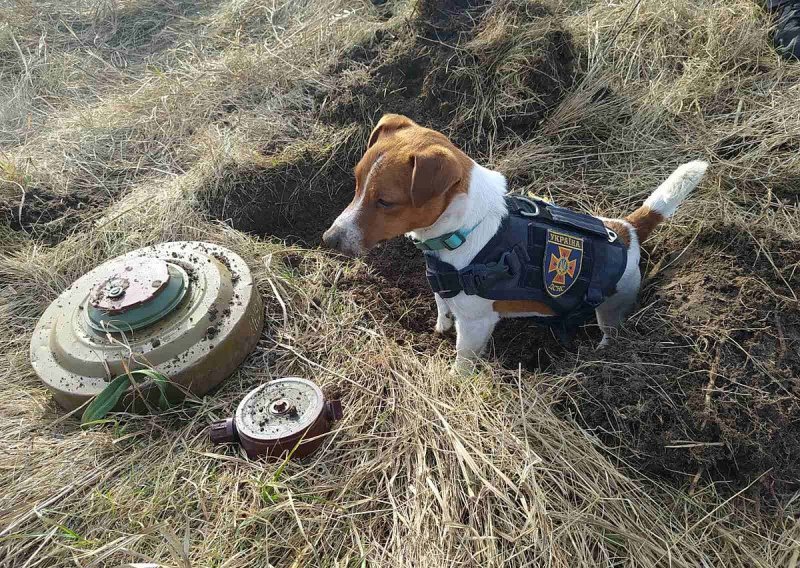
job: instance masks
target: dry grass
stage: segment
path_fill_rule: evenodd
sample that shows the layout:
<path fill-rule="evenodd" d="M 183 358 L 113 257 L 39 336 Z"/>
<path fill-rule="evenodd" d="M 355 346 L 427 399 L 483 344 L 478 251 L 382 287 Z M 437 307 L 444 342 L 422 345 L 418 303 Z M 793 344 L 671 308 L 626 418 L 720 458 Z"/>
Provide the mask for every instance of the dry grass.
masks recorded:
<path fill-rule="evenodd" d="M 759 511 L 748 484 L 727 493 L 702 477 L 682 484 L 646 479 L 558 407 L 580 379 L 603 363 L 588 355 L 555 372 L 512 372 L 490 362 L 470 380 L 449 374 L 450 348 L 446 343 L 422 354 L 399 342 L 375 314 L 336 285 L 340 279 L 368 270 L 361 261 L 347 264 L 320 251 L 247 235 L 209 219 L 204 204 L 244 184 L 249 197 L 275 196 L 274 208 L 292 206 L 308 189 L 317 204 L 347 196 L 351 161 L 374 115 L 355 117 L 352 124 L 324 123 L 329 97 L 347 79 L 366 81 L 368 62 L 358 61 L 354 45 L 371 52 L 375 30 L 406 31 L 415 7 L 398 1 L 381 8 L 360 0 L 261 2 L 257 0 L 95 0 L 87 2 L 21 2 L 0 12 L 0 203 L 6 219 L 0 223 L 0 450 L 0 564 L 7 566 L 116 566 L 125 562 L 153 562 L 165 566 L 482 566 L 771 567 L 799 565 L 800 536 L 791 495 L 775 511 Z M 760 223 L 800 244 L 800 65 L 783 62 L 768 48 L 767 20 L 751 0 L 550 1 L 547 27 L 570 33 L 575 47 L 574 82 L 554 101 L 541 99 L 519 74 L 542 63 L 531 54 L 553 39 L 550 28 L 535 27 L 522 0 L 496 9 L 453 57 L 453 85 L 471 85 L 441 127 L 475 136 L 474 155 L 508 173 L 515 186 L 599 213 L 628 212 L 680 161 L 706 155 L 714 164 L 709 176 L 668 232 L 688 242 L 709 220 L 746 226 Z M 73 280 L 104 259 L 157 241 L 199 238 L 231 247 L 252 266 L 268 308 L 268 325 L 256 351 L 217 393 L 156 417 L 118 415 L 115 424 L 82 432 L 76 418 L 58 409 L 27 363 L 30 333 L 43 309 Z M 321 451 L 305 464 L 252 462 L 207 442 L 208 422 L 228 415 L 244 392 L 267 379 L 294 374 L 309 376 L 342 395 L 347 417 Z M 535 117 L 535 125 L 505 128 L 511 114 Z M 654 254 L 667 245 L 665 230 L 651 241 Z M 331 71 L 344 57 L 355 58 L 344 74 Z M 790 288 L 797 281 L 792 267 L 780 275 Z M 299 268 L 282 260 L 298 253 L 304 260 Z M 303 168 L 316 169 L 323 155 L 324 180 Z M 499 78 L 490 85 L 481 79 L 484 70 Z M 275 289 L 289 308 L 285 319 Z"/>

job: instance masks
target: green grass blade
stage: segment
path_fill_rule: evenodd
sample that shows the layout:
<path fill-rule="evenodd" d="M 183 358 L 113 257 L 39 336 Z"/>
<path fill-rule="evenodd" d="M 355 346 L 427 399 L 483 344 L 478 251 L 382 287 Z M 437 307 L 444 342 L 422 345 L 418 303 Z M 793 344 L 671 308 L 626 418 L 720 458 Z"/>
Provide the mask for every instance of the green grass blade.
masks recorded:
<path fill-rule="evenodd" d="M 160 410 L 165 411 L 169 409 L 172 405 L 168 399 L 166 387 L 167 387 L 168 379 L 165 375 L 151 369 L 139 369 L 130 373 L 137 379 L 141 377 L 148 378 L 153 381 L 153 382 L 159 391 L 159 398 L 158 405 Z"/>
<path fill-rule="evenodd" d="M 120 375 L 111 381 L 92 401 L 87 407 L 84 412 L 81 419 L 81 424 L 84 425 L 102 419 L 113 409 L 130 385 L 130 380 L 128 375 Z"/>

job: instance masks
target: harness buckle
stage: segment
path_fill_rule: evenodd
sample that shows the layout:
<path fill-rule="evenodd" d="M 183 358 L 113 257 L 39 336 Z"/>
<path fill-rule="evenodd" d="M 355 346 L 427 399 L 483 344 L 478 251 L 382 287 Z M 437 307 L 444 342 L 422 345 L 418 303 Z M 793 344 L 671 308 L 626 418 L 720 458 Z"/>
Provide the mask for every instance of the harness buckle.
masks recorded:
<path fill-rule="evenodd" d="M 510 259 L 511 252 L 505 252 L 497 262 L 490 263 L 479 265 L 469 266 L 460 272 L 460 278 L 463 290 L 468 295 L 479 295 L 492 287 L 497 281 L 510 279 L 514 277 L 514 269 Z"/>
<path fill-rule="evenodd" d="M 616 241 L 618 237 L 617 233 L 611 229 L 607 227 L 606 226 L 606 230 L 608 235 L 608 243 L 612 243 Z"/>
<path fill-rule="evenodd" d="M 514 197 L 516 200 L 523 201 L 535 210 L 532 212 L 525 211 L 520 208 L 517 211 L 521 216 L 530 218 L 539 216 L 540 212 L 539 206 L 535 202 L 528 198 L 524 196 L 518 195 Z"/>

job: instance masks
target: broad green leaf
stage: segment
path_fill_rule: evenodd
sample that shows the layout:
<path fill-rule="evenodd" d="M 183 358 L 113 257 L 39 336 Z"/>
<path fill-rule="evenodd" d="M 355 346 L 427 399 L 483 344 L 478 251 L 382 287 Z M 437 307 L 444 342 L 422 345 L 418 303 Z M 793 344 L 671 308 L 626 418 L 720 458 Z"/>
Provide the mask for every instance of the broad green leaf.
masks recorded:
<path fill-rule="evenodd" d="M 102 419 L 113 409 L 130 385 L 130 378 L 126 375 L 120 375 L 111 381 L 104 390 L 99 393 L 86 408 L 82 416 L 81 421 L 83 425 Z"/>
<path fill-rule="evenodd" d="M 170 409 L 171 405 L 167 396 L 167 387 L 168 379 L 165 375 L 151 369 L 139 369 L 116 377 L 101 391 L 87 407 L 82 416 L 81 422 L 83 425 L 95 422 L 105 417 L 117 404 L 131 384 L 131 379 L 136 382 L 150 379 L 159 391 L 158 407 L 163 411 Z"/>

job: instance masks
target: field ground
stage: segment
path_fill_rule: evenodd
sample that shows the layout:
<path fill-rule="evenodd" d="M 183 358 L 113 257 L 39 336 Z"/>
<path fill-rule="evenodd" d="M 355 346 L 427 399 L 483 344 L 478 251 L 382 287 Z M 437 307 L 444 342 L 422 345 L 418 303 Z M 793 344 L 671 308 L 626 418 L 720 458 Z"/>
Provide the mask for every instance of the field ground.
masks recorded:
<path fill-rule="evenodd" d="M 0 448 L 0 566 L 108 566 L 141 561 L 179 567 L 323 566 L 778 567 L 800 566 L 800 62 L 784 62 L 770 49 L 768 16 L 752 0 L 500 0 L 488 6 L 476 1 L 255 0 L 26 0 L 0 10 Z M 563 348 L 542 329 L 514 321 L 496 332 L 492 354 L 472 379 L 449 373 L 454 341 L 433 336 L 434 308 L 415 250 L 398 240 L 355 262 L 318 250 L 320 235 L 351 196 L 352 170 L 372 125 L 383 112 L 399 112 L 445 132 L 475 159 L 507 174 L 511 187 L 598 215 L 630 212 L 681 162 L 701 158 L 712 162 L 707 177 L 676 218 L 647 241 L 641 304 L 610 350 L 594 352 L 600 333 L 589 325 L 570 348 Z M 153 243 L 188 238 L 219 243 L 240 253 L 253 269 L 267 308 L 267 324 L 256 351 L 217 392 L 157 416 L 116 415 L 113 423 L 87 430 L 57 407 L 28 364 L 30 331 L 47 305 L 77 277 L 107 258 Z M 286 374 L 310 376 L 343 399 L 347 416 L 321 451 L 304 463 L 251 462 L 207 442 L 207 424 L 230 413 L 245 390 Z"/>

